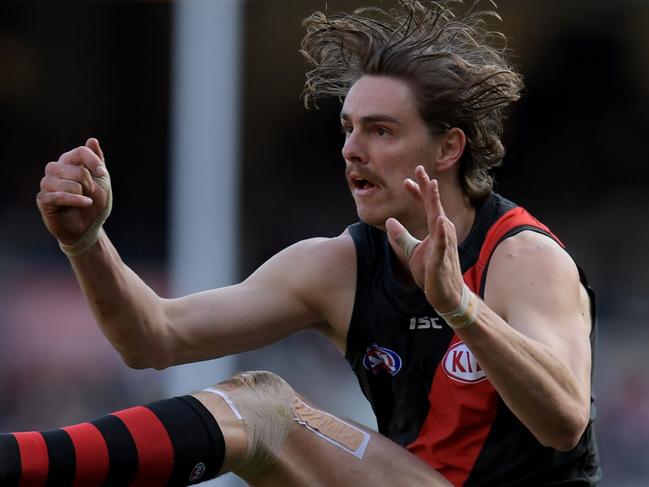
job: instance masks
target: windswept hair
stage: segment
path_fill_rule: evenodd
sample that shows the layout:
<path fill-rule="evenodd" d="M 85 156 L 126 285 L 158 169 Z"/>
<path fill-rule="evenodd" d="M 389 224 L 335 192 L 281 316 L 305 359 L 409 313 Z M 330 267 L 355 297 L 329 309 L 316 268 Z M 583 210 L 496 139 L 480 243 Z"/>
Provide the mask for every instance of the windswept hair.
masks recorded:
<path fill-rule="evenodd" d="M 477 1 L 467 8 L 461 0 L 434 1 L 418 0 L 401 0 L 396 8 L 387 10 L 371 7 L 357 9 L 352 13 L 329 14 L 318 10 L 303 21 L 306 32 L 300 51 L 314 68 L 307 73 L 303 96 L 307 107 L 326 97 L 344 98 L 353 84 L 363 75 L 383 75 L 405 80 L 412 90 L 422 117 L 432 130 L 438 132 L 457 127 L 463 130 L 468 142 L 460 164 L 460 180 L 463 191 L 475 205 L 488 196 L 494 186 L 489 170 L 501 164 L 505 151 L 501 139 L 503 129 L 504 109 L 519 98 L 523 85 L 522 78 L 505 58 L 506 40 L 504 34 L 487 30 L 487 20 L 500 18 L 496 12 L 480 10 Z M 458 7 L 459 13 L 454 13 L 451 7 Z"/>

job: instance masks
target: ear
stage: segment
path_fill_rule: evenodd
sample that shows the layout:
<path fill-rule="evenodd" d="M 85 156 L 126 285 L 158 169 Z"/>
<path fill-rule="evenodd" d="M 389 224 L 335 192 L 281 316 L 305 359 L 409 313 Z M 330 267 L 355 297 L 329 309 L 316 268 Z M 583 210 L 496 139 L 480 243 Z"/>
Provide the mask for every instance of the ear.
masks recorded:
<path fill-rule="evenodd" d="M 442 172 L 446 171 L 454 167 L 461 157 L 464 151 L 466 143 L 466 137 L 463 131 L 457 127 L 453 127 L 445 132 L 441 137 L 437 160 L 436 161 L 436 167 L 437 171 Z"/>

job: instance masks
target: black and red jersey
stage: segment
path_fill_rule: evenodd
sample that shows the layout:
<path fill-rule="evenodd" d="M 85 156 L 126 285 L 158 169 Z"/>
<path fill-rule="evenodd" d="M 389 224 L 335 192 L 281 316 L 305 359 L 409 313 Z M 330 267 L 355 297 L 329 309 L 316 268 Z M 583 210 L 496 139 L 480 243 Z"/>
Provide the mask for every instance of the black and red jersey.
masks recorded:
<path fill-rule="evenodd" d="M 600 477 L 599 462 L 592 424 L 596 410 L 591 398 L 591 420 L 577 447 L 566 453 L 542 446 L 506 406 L 487 378 L 469 349 L 440 318 L 419 288 L 405 288 L 397 282 L 392 269 L 395 257 L 384 232 L 364 223 L 349 226 L 357 251 L 357 281 L 355 303 L 347 339 L 346 355 L 376 416 L 379 431 L 427 462 L 455 485 L 487 486 L 596 485 Z M 522 208 L 493 193 L 477 210 L 474 224 L 468 236 L 459 246 L 459 254 L 464 280 L 471 290 L 482 297 L 490 259 L 496 246 L 504 239 L 526 230 L 542 233 L 562 244 L 547 228 Z M 594 298 L 590 289 L 593 323 L 591 337 L 592 347 L 596 336 Z"/>

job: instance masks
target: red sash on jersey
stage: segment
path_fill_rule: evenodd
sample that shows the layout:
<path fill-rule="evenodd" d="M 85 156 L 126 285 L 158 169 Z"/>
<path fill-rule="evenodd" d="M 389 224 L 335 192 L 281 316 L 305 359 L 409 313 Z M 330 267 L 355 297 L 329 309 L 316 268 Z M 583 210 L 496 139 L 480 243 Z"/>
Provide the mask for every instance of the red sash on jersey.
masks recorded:
<path fill-rule="evenodd" d="M 429 396 L 430 409 L 418 437 L 406 448 L 438 471 L 456 487 L 465 483 L 482 449 L 496 415 L 499 396 L 489 381 L 481 373 L 479 366 L 470 352 L 456 334 L 451 341 L 446 357 L 440 362 L 435 372 Z M 495 248 L 507 234 L 518 227 L 532 227 L 546 233 L 563 246 L 550 230 L 522 208 L 516 207 L 503 214 L 493 225 L 487 233 L 476 263 L 464 273 L 464 281 L 474 293 L 481 295 L 483 277 Z"/>

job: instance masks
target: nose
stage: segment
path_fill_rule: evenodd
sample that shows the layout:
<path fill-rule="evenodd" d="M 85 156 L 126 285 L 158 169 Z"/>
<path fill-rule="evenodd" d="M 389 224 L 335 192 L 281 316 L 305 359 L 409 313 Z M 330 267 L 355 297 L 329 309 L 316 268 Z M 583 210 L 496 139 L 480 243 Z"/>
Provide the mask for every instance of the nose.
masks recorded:
<path fill-rule="evenodd" d="M 366 150 L 358 132 L 354 130 L 346 136 L 345 142 L 342 148 L 342 156 L 346 161 L 364 164 L 367 162 L 367 157 Z"/>

